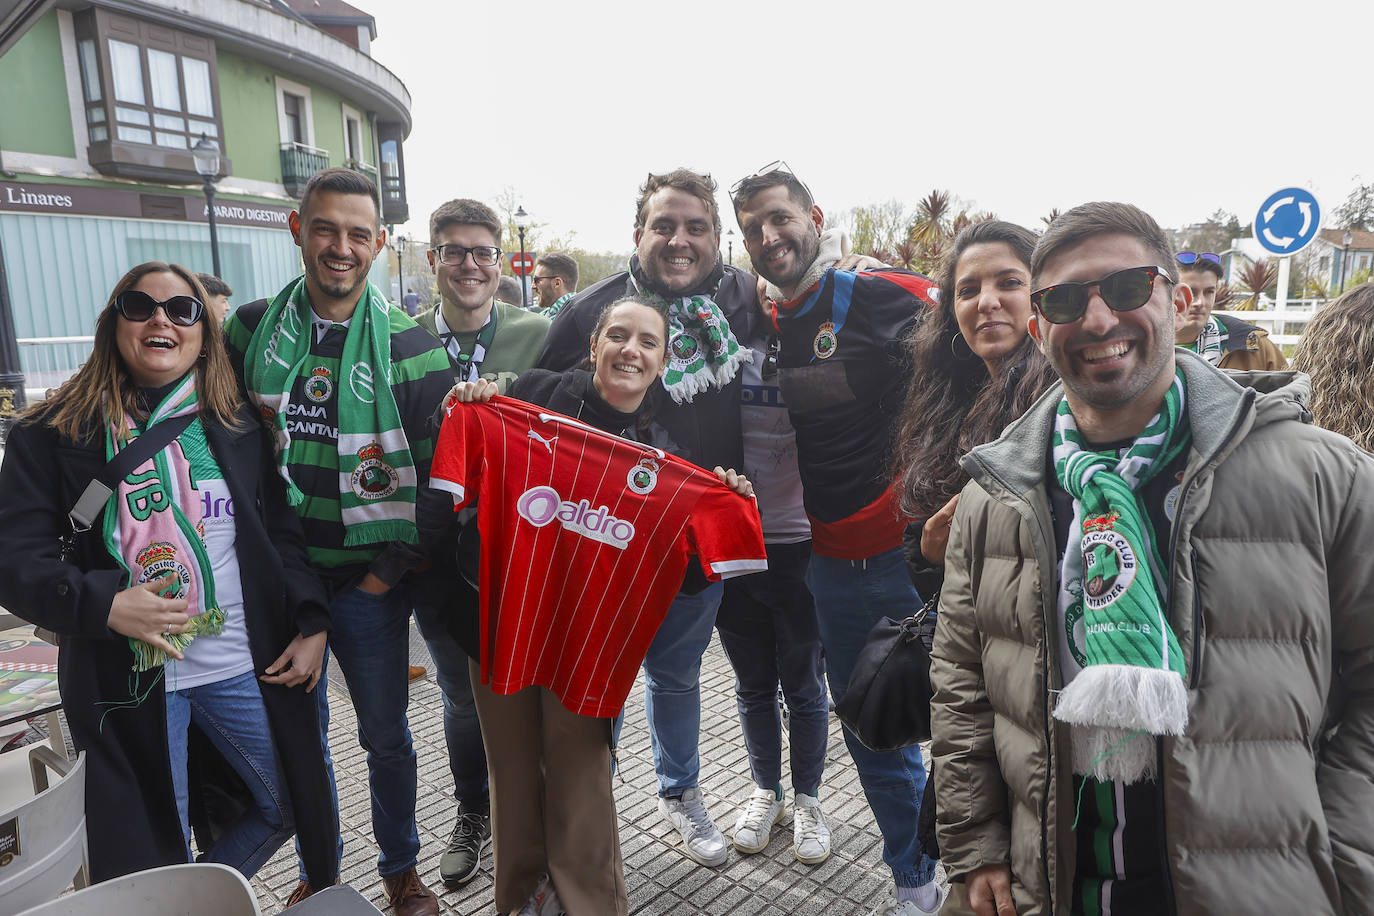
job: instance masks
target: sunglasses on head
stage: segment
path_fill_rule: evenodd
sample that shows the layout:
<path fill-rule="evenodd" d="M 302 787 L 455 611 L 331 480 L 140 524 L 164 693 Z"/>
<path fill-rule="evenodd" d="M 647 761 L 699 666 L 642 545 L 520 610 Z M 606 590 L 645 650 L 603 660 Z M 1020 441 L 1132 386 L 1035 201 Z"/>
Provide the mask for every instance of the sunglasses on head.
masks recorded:
<path fill-rule="evenodd" d="M 730 187 L 730 195 L 732 199 L 738 195 L 742 187 L 748 182 L 754 179 L 777 173 L 789 176 L 806 190 L 807 196 L 811 194 L 808 188 L 784 160 L 775 160 L 736 182 Z"/>
<path fill-rule="evenodd" d="M 192 326 L 200 320 L 204 312 L 204 304 L 192 296 L 174 296 L 160 302 L 140 290 L 127 290 L 116 297 L 115 308 L 122 317 L 133 322 L 145 322 L 151 319 L 157 308 L 162 308 L 169 321 L 177 325 L 187 327 Z"/>
<path fill-rule="evenodd" d="M 1205 252 L 1181 251 L 1176 256 L 1176 261 L 1181 265 L 1187 266 L 1195 264 L 1200 260 L 1207 261 L 1219 265 L 1221 264 L 1220 257 L 1217 253 Z"/>
<path fill-rule="evenodd" d="M 1066 282 L 1046 287 L 1031 293 L 1031 303 L 1050 323 L 1059 324 L 1071 323 L 1081 318 L 1086 310 L 1092 288 L 1096 287 L 1100 296 L 1109 308 L 1118 312 L 1130 311 L 1141 307 L 1151 298 L 1155 278 L 1161 278 L 1170 283 L 1174 282 L 1166 269 L 1158 266 L 1144 266 L 1119 270 L 1095 282 Z"/>

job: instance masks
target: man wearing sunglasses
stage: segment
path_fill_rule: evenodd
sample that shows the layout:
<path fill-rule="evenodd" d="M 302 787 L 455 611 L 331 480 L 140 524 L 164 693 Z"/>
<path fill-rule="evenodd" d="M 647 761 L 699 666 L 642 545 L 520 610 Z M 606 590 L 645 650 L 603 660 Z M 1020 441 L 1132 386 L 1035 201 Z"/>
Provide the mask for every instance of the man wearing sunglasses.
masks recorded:
<path fill-rule="evenodd" d="M 795 430 L 803 500 L 813 536 L 806 580 L 812 594 L 832 695 L 843 696 L 858 655 L 872 627 L 885 616 L 902 620 L 922 604 L 905 570 L 901 552 L 903 522 L 896 512 L 887 468 L 898 409 L 910 370 L 901 342 L 931 306 L 932 281 L 906 270 L 841 270 L 842 238 L 837 230 L 824 231 L 823 214 L 806 186 L 780 161 L 737 183 L 730 193 L 744 243 L 757 272 L 768 282 L 766 321 L 778 330 L 777 379 Z M 844 736 L 884 842 L 883 858 L 894 876 L 895 894 L 874 916 L 911 916 L 938 911 L 940 898 L 932 860 L 922 854 L 916 833 L 925 774 L 920 747 L 881 752 L 869 750 L 845 727 Z"/>
<path fill-rule="evenodd" d="M 331 167 L 313 175 L 288 223 L 301 252 L 305 272 L 270 301 L 260 300 L 237 308 L 225 326 L 229 353 L 248 394 L 275 435 L 278 466 L 302 521 L 310 556 L 331 594 L 329 647 L 348 680 L 362 744 L 367 753 L 374 834 L 380 850 L 378 868 L 394 912 L 402 916 L 438 914 L 437 900 L 417 875 L 419 840 L 416 822 L 417 762 L 407 721 L 410 599 L 410 573 L 426 559 L 425 541 L 416 525 L 416 501 L 431 501 L 439 514 L 448 497 L 425 486 L 435 444 L 429 420 L 451 386 L 452 375 L 439 343 L 367 281 L 369 270 L 385 243 L 377 185 L 358 171 Z M 327 691 L 320 690 L 320 728 L 327 747 L 328 721 Z M 315 891 L 303 878 L 287 904 L 297 903 Z"/>
<path fill-rule="evenodd" d="M 1220 368 L 1240 370 L 1279 370 L 1287 368 L 1287 362 L 1280 349 L 1269 339 L 1266 331 L 1232 316 L 1214 315 L 1212 311 L 1224 276 L 1219 257 L 1216 253 L 1184 251 L 1176 255 L 1180 282 L 1191 292 L 1191 300 L 1176 336 L 1176 344 L 1198 354 Z"/>
<path fill-rule="evenodd" d="M 1334 914 L 1365 911 L 1374 894 L 1374 662 L 1374 567 L 1366 556 L 1374 528 L 1374 459 L 1344 439 L 1311 426 L 1306 377 L 1282 372 L 1233 377 L 1173 343 L 1191 296 L 1172 274 L 1175 258 L 1158 223 L 1130 204 L 1090 203 L 1063 213 L 1046 231 L 1033 252 L 1031 333 L 1063 380 L 994 442 L 973 449 L 962 463 L 971 476 L 953 520 L 932 663 L 932 751 L 938 776 L 938 835 L 944 863 L 973 913 L 1193 914 L 1291 912 Z"/>
<path fill-rule="evenodd" d="M 571 299 L 577 287 L 579 272 L 577 261 L 570 255 L 562 252 L 547 252 L 536 262 L 531 279 L 537 299 L 536 305 L 540 314 L 552 320 Z"/>
<path fill-rule="evenodd" d="M 416 322 L 444 345 L 454 381 L 490 380 L 503 395 L 516 377 L 533 366 L 548 332 L 550 320 L 497 298 L 503 222 L 489 206 L 472 199 L 456 199 L 441 205 L 431 214 L 429 260 L 441 298 L 440 307 L 418 315 Z M 431 550 L 432 568 L 416 578 L 414 593 L 416 619 L 434 662 L 437 681 L 443 693 L 444 730 L 457 808 L 454 826 L 439 863 L 441 880 L 449 887 L 465 884 L 478 873 L 482 851 L 491 838 L 488 774 L 484 744 L 468 674 L 468 657 L 479 658 L 477 593 L 455 566 L 462 524 L 473 523 L 471 511 L 455 517 L 449 505 L 444 516 L 456 522 L 441 534 Z M 464 539 L 464 549 L 476 548 Z"/>

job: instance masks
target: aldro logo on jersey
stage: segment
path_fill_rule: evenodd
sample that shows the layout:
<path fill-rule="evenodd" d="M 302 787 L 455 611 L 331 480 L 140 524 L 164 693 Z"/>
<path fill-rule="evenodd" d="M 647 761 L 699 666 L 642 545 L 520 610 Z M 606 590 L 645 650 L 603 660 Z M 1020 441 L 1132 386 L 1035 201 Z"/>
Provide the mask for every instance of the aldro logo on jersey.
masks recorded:
<path fill-rule="evenodd" d="M 384 451 L 378 442 L 374 441 L 358 450 L 357 455 L 362 461 L 353 472 L 350 479 L 351 488 L 360 499 L 369 500 L 382 499 L 395 493 L 399 487 L 399 476 L 395 469 L 383 461 Z"/>
<path fill-rule="evenodd" d="M 527 490 L 517 499 L 516 508 L 518 514 L 535 527 L 542 528 L 557 519 L 564 528 L 578 535 L 624 550 L 635 535 L 635 528 L 630 522 L 614 517 L 607 506 L 592 508 L 586 498 L 577 502 L 565 501 L 557 491 L 548 486 L 537 486 Z"/>

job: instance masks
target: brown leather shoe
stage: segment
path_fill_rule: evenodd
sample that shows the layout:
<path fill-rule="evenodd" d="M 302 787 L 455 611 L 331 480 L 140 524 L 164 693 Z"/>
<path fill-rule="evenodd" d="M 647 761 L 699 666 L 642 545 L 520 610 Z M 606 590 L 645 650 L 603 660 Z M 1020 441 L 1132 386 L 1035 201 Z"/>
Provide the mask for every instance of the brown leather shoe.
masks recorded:
<path fill-rule="evenodd" d="M 315 891 L 307 881 L 300 881 L 297 886 L 289 896 L 285 902 L 285 908 L 289 908 L 304 901 L 306 899 L 313 895 Z"/>
<path fill-rule="evenodd" d="M 408 679 L 411 683 L 427 676 L 427 669 L 423 666 L 408 665 Z"/>
<path fill-rule="evenodd" d="M 394 916 L 438 916 L 439 910 L 437 898 L 425 885 L 418 876 L 416 869 L 412 867 L 406 871 L 393 877 L 384 877 L 383 881 Z"/>

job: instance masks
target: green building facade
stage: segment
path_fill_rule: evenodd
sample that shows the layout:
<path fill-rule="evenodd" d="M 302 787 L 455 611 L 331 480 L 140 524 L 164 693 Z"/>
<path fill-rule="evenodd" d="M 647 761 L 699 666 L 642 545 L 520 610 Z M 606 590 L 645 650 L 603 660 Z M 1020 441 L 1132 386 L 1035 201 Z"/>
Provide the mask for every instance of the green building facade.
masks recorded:
<path fill-rule="evenodd" d="M 410 131 L 410 97 L 403 83 L 367 53 L 376 28 L 371 16 L 338 0 L 201 0 L 191 3 L 120 1 L 20 3 L 18 12 L 0 21 L 0 294 L 8 303 L 29 392 L 58 382 L 85 358 L 89 343 L 56 343 L 39 339 L 89 336 L 111 288 L 130 266 L 153 259 L 177 262 L 197 272 L 213 272 L 207 206 L 191 148 L 204 137 L 217 142 L 222 160 L 214 198 L 221 272 L 238 303 L 273 294 L 300 271 L 299 253 L 286 223 L 310 174 L 326 166 L 352 167 L 380 183 L 385 224 L 407 220 L 403 141 Z M 376 259 L 372 281 L 391 296 L 390 257 Z"/>

